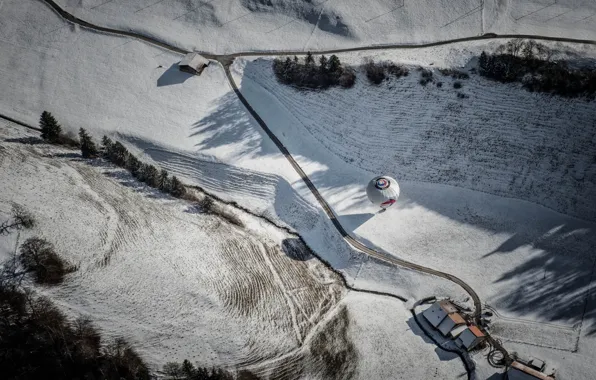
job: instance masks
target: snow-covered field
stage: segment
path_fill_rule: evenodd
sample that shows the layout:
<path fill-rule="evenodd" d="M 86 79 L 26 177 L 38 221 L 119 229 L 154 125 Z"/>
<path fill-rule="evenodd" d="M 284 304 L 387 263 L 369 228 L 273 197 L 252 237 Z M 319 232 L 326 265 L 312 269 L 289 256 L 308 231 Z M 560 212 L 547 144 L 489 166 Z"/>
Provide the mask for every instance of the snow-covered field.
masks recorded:
<path fill-rule="evenodd" d="M 105 26 L 141 32 L 189 49 L 214 53 L 263 50 L 311 50 L 399 43 L 418 43 L 481 35 L 485 33 L 511 34 L 516 33 L 588 39 L 594 39 L 596 35 L 596 4 L 591 0 L 441 0 L 374 0 L 364 3 L 356 0 L 223 0 L 219 1 L 201 0 L 57 0 L 65 9 L 81 18 Z"/>
<path fill-rule="evenodd" d="M 442 89 L 430 84 L 424 87 L 418 83 L 419 74 L 413 67 L 409 77 L 387 82 L 378 87 L 370 86 L 361 72 L 355 88 L 348 90 L 333 89 L 323 92 L 299 91 L 277 84 L 267 59 L 237 60 L 234 69 L 241 91 L 296 158 L 353 235 L 398 257 L 453 273 L 471 284 L 484 301 L 500 313 L 494 317 L 494 334 L 502 339 L 553 348 L 567 353 L 579 350 L 579 358 L 594 352 L 594 317 L 592 285 L 595 258 L 596 228 L 595 222 L 564 215 L 569 214 L 593 220 L 596 213 L 596 166 L 594 162 L 596 130 L 596 108 L 593 103 L 582 100 L 568 100 L 529 93 L 515 85 L 502 85 L 487 81 L 473 74 L 460 91 L 470 96 L 459 100 L 451 78 L 435 73 L 436 80 L 444 82 Z M 365 197 L 364 187 L 370 178 L 379 174 L 388 174 L 400 180 L 401 195 L 397 207 L 379 215 Z M 439 65 L 448 62 L 452 54 L 444 52 L 435 57 Z M 419 63 L 429 63 L 429 52 L 421 51 Z M 467 46 L 468 51 L 480 51 L 484 46 Z M 415 63 L 411 52 L 405 61 Z M 558 357 L 559 368 L 564 367 L 563 359 Z M 347 56 L 345 60 L 355 62 L 356 58 Z"/>
<path fill-rule="evenodd" d="M 560 379 L 589 379 L 596 369 L 590 359 L 595 351 L 596 312 L 591 285 L 596 241 L 594 200 L 595 103 L 538 96 L 513 86 L 498 85 L 473 75 L 462 83 L 467 99 L 458 99 L 451 80 L 435 73 L 443 88 L 419 86 L 415 69 L 410 77 L 371 88 L 361 74 L 354 89 L 301 93 L 277 85 L 267 60 L 238 60 L 232 68 L 242 91 L 292 153 L 339 216 L 341 223 L 364 243 L 397 256 L 454 274 L 471 284 L 495 311 L 493 332 L 514 350 L 546 358 L 559 369 Z M 82 269 L 70 276 L 65 286 L 45 291 L 72 313 L 92 314 L 107 333 L 128 335 L 154 365 L 187 357 L 208 364 L 245 365 L 264 375 L 281 367 L 292 377 L 301 367 L 305 378 L 324 377 L 329 368 L 311 358 L 321 354 L 321 342 L 333 338 L 330 354 L 352 357 L 358 365 L 341 370 L 358 378 L 456 378 L 464 371 L 460 360 L 447 357 L 411 325 L 409 312 L 398 301 L 364 294 L 348 293 L 317 260 L 292 261 L 283 253 L 284 232 L 243 213 L 249 228 L 241 231 L 193 211 L 188 205 L 148 191 L 117 170 L 89 165 L 70 156 L 46 158 L 48 147 L 3 141 L 0 148 L 2 183 L 0 211 L 5 216 L 12 201 L 27 203 L 33 197 L 45 232 Z M 138 154 L 192 183 L 299 232 L 310 246 L 357 287 L 385 291 L 414 300 L 430 295 L 451 296 L 465 303 L 463 291 L 449 282 L 367 259 L 350 248 L 337 233 L 299 177 L 242 106 L 230 88 L 221 67 L 214 63 L 198 78 L 178 72 L 176 65 L 181 57 L 141 42 L 80 29 L 62 21 L 42 1 L 4 1 L 0 14 L 0 113 L 35 124 L 43 109 L 54 113 L 67 131 L 85 127 L 97 138 L 105 133 L 121 141 Z M 205 13 L 193 11 L 173 22 L 166 18 L 192 3 L 175 1 L 151 2 L 117 0 L 100 5 L 98 1 L 65 2 L 75 13 L 103 24 L 141 30 L 188 48 L 218 51 L 301 48 L 305 41 L 300 20 L 279 29 L 281 36 L 258 36 L 247 29 L 231 29 L 236 22 L 249 22 L 258 29 L 279 21 L 280 3 L 272 2 L 278 11 L 256 12 L 224 25 L 206 23 Z M 474 13 L 459 20 L 467 26 L 441 28 L 437 38 L 417 24 L 389 22 L 374 33 L 352 27 L 355 38 L 311 27 L 308 48 L 438 39 L 475 34 Z M 463 66 L 479 51 L 494 48 L 498 42 L 477 42 L 437 48 L 376 53 L 375 58 L 434 67 Z M 395 175 L 403 188 L 399 206 L 379 216 L 367 203 L 363 189 L 370 177 L 381 172 Z M 504 4 L 498 15 L 534 13 L 513 23 L 516 28 L 538 28 L 544 12 L 574 8 L 588 16 L 592 3 L 562 3 L 539 10 L 540 2 L 511 1 Z M 541 24 L 562 36 L 589 37 L 592 23 L 567 19 L 577 14 L 574 10 Z M 561 54 L 592 59 L 596 54 L 590 47 L 554 44 Z M 342 21 L 373 11 L 376 3 L 354 10 L 357 4 L 329 2 L 323 7 L 352 7 Z M 461 8 L 446 2 L 423 19 L 442 20 Z M 59 177 L 45 186 L 66 195 L 52 206 L 39 184 Z M 213 8 L 220 18 L 237 9 L 233 3 L 218 2 Z M 368 52 L 340 56 L 343 61 L 359 65 Z M 14 249 L 14 235 L 0 240 L 3 253 Z M 289 6 L 283 12 L 302 12 L 307 2 Z M 3 140 L 21 132 L 5 126 Z M 251 301 L 247 307 L 242 301 L 244 292 Z M 240 266 L 244 276 L 233 276 Z M 108 265 L 98 265 L 108 255 Z"/>
<path fill-rule="evenodd" d="M 382 297 L 347 293 L 339 278 L 301 247 L 295 237 L 253 216 L 237 211 L 247 228 L 233 227 L 215 216 L 201 214 L 188 203 L 170 198 L 135 182 L 128 174 L 100 160 L 81 160 L 76 152 L 59 149 L 36 142 L 36 136 L 9 122 L 0 126 L 0 217 L 6 218 L 11 204 L 16 203 L 32 211 L 37 223 L 34 229 L 2 237 L 1 259 L 9 258 L 17 239 L 21 242 L 31 236 L 42 236 L 54 243 L 61 256 L 79 268 L 67 276 L 63 286 L 36 289 L 50 297 L 72 316 L 88 315 L 107 336 L 123 335 L 134 344 L 153 367 L 174 360 L 190 359 L 206 365 L 247 368 L 260 375 L 283 374 L 288 378 L 388 378 L 397 371 L 410 378 L 427 378 L 430 373 L 439 373 L 443 379 L 465 370 L 457 357 L 448 357 L 446 363 L 436 356 L 434 346 L 421 338 L 421 332 L 407 333 L 409 314 L 402 302 Z M 332 361 L 322 361 L 321 357 L 345 358 L 347 364 L 338 369 Z M 423 358 L 429 365 L 421 367 L 414 358 Z M 386 356 L 377 351 L 382 347 Z"/>
<path fill-rule="evenodd" d="M 72 315 L 89 314 L 107 335 L 126 335 L 153 366 L 187 358 L 208 365 L 247 366 L 260 374 L 285 370 L 292 379 L 300 368 L 304 378 L 322 377 L 331 370 L 312 356 L 344 354 L 342 346 L 353 346 L 351 370 L 355 378 L 386 378 L 398 372 L 407 378 L 425 378 L 437 372 L 443 378 L 453 378 L 465 370 L 457 357 L 445 362 L 435 346 L 407 329 L 409 314 L 400 302 L 369 295 L 342 297 L 346 292 L 314 258 L 301 263 L 289 259 L 282 248 L 287 234 L 245 215 L 249 230 L 241 231 L 198 213 L 189 206 L 141 187 L 121 171 L 82 162 L 68 152 L 55 152 L 44 145 L 24 146 L 14 138 L 26 137 L 18 126 L 2 128 L 2 216 L 7 218 L 11 202 L 21 203 L 33 210 L 40 223 L 36 231 L 51 239 L 70 261 L 79 265 L 79 271 L 69 276 L 64 286 L 43 290 Z M 461 289 L 445 281 L 364 259 L 343 242 L 291 168 L 241 107 L 224 80 L 223 70 L 214 64 L 200 78 L 180 74 L 175 67 L 179 57 L 132 40 L 71 28 L 38 2 L 22 2 L 3 9 L 0 25 L 2 36 L 0 113 L 35 124 L 42 109 L 53 111 L 68 132 L 83 126 L 98 138 L 104 133 L 121 140 L 147 160 L 152 160 L 190 182 L 299 231 L 313 249 L 345 274 L 350 284 L 402 295 L 412 300 L 435 294 L 450 295 L 464 301 Z M 16 234 L 0 240 L 3 256 L 14 249 Z M 231 141 L 226 148 L 209 149 L 209 143 Z M 48 201 L 52 193 L 64 193 L 56 204 Z M 420 367 L 410 353 L 432 365 Z M 321 340 L 334 320 L 331 337 Z M 372 348 L 367 336 L 380 344 Z M 385 356 L 376 352 L 382 346 Z"/>

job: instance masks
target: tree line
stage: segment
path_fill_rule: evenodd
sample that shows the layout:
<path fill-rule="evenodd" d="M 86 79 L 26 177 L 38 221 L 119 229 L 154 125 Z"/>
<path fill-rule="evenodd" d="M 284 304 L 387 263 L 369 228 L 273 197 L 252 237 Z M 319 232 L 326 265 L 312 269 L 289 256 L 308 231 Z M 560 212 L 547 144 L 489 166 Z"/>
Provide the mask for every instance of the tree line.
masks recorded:
<path fill-rule="evenodd" d="M 589 68 L 573 68 L 569 66 L 568 62 L 560 60 L 553 60 L 552 51 L 543 45 L 531 40 L 527 41 L 517 39 L 500 46 L 493 55 L 482 51 L 478 63 L 479 73 L 484 76 L 502 82 L 519 82 L 530 91 L 544 92 L 567 97 L 585 96 L 593 99 L 596 92 L 596 70 Z"/>
<path fill-rule="evenodd" d="M 277 57 L 273 62 L 273 70 L 279 82 L 300 88 L 313 89 L 324 89 L 335 86 L 340 86 L 344 88 L 350 88 L 355 84 L 356 76 L 354 71 L 350 68 L 345 68 L 336 55 L 331 55 L 329 59 L 324 55 L 320 56 L 317 64 L 312 53 L 308 52 L 303 61 L 300 61 L 296 55 L 293 58 L 287 57 L 283 60 Z"/>
<path fill-rule="evenodd" d="M 170 176 L 166 169 L 159 170 L 153 165 L 142 162 L 135 156 L 121 143 L 104 136 L 101 141 L 101 147 L 99 148 L 93 139 L 84 128 L 79 128 L 79 141 L 73 140 L 76 146 L 80 148 L 82 157 L 87 158 L 95 158 L 100 156 L 118 166 L 126 169 L 138 180 L 145 183 L 149 186 L 170 194 L 175 197 L 182 198 L 186 195 L 186 188 L 176 176 Z M 47 111 L 43 111 L 40 119 L 41 137 L 50 143 L 61 144 L 64 140 L 61 127 L 53 115 Z M 68 145 L 74 145 L 70 141 Z"/>

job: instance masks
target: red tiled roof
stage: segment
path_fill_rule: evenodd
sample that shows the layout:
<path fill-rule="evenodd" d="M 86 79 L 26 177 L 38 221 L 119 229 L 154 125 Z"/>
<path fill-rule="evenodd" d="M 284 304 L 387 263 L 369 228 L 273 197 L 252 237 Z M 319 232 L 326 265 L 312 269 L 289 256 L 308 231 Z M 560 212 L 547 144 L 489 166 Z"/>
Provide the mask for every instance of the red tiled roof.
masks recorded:
<path fill-rule="evenodd" d="M 459 324 L 464 324 L 466 323 L 459 313 L 452 313 L 454 314 L 449 314 L 449 317 L 454 323 Z"/>
<path fill-rule="evenodd" d="M 477 337 L 484 337 L 485 335 L 480 331 L 478 327 L 474 325 L 470 325 L 469 328 L 472 333 Z"/>

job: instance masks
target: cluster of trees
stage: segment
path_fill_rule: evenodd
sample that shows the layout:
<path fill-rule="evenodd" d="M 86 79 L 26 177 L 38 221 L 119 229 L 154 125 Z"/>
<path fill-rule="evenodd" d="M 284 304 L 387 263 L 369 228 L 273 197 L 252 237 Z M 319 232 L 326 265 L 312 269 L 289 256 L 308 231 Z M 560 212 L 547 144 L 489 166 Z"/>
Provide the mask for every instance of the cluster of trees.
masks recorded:
<path fill-rule="evenodd" d="M 530 91 L 545 92 L 567 97 L 587 96 L 593 98 L 596 93 L 596 70 L 588 68 L 574 69 L 570 67 L 566 61 L 552 61 L 552 52 L 545 46 L 534 41 L 512 40 L 498 49 L 493 55 L 483 52 L 479 58 L 479 73 L 483 76 L 503 82 L 519 82 Z"/>
<path fill-rule="evenodd" d="M 82 318 L 70 320 L 47 298 L 35 295 L 21 286 L 23 276 L 30 271 L 34 273 L 36 282 L 44 284 L 57 284 L 63 281 L 64 275 L 69 268 L 66 264 L 56 253 L 53 246 L 46 240 L 34 237 L 27 240 L 20 246 L 20 255 L 0 264 L 0 358 L 1 378 L 8 380 L 67 379 L 147 380 L 151 378 L 147 366 L 131 346 L 124 339 L 118 339 L 106 345 L 102 344 L 101 335 L 88 319 Z M 13 209 L 13 219 L 4 225 L 12 226 L 3 233 L 8 233 L 13 229 L 31 228 L 36 224 L 33 216 L 23 208 L 15 205 Z M 22 263 L 23 271 L 17 264 L 18 260 Z"/>
<path fill-rule="evenodd" d="M 198 366 L 196 368 L 189 360 L 185 360 L 181 363 L 171 362 L 163 366 L 163 371 L 166 380 L 234 380 L 235 378 L 233 374 L 223 369 L 210 369 Z M 259 378 L 248 370 L 242 370 L 237 375 L 236 380 L 258 380 Z"/>
<path fill-rule="evenodd" d="M 150 379 L 148 367 L 130 345 L 124 339 L 117 339 L 104 347 L 99 331 L 86 319 L 68 320 L 51 301 L 43 297 L 35 297 L 31 293 L 4 282 L 0 282 L 0 355 L 0 368 L 2 368 L 2 378 L 7 380 L 60 379 L 119 379 L 141 380 Z"/>
<path fill-rule="evenodd" d="M 138 180 L 145 183 L 149 186 L 170 194 L 175 197 L 180 198 L 184 197 L 186 193 L 186 188 L 179 179 L 175 176 L 170 177 L 166 169 L 158 170 L 155 166 L 142 162 L 136 157 L 128 151 L 124 145 L 117 141 L 115 142 L 105 135 L 102 140 L 102 149 L 104 158 L 118 166 L 126 169 Z"/>
<path fill-rule="evenodd" d="M 397 65 L 391 62 L 375 62 L 371 59 L 369 59 L 364 63 L 364 68 L 367 78 L 370 83 L 377 85 L 387 79 L 391 76 L 398 78 L 409 75 L 409 70 L 405 66 Z"/>
<path fill-rule="evenodd" d="M 340 86 L 344 88 L 351 88 L 355 83 L 356 77 L 355 73 L 352 69 L 343 67 L 338 57 L 334 54 L 329 58 L 322 54 L 318 60 L 318 66 L 312 53 L 309 52 L 302 63 L 295 55 L 293 58 L 288 57 L 284 60 L 280 59 L 275 59 L 273 63 L 273 69 L 276 76 L 279 81 L 284 84 L 291 85 L 301 88 L 316 89 L 325 89 L 332 86 Z"/>

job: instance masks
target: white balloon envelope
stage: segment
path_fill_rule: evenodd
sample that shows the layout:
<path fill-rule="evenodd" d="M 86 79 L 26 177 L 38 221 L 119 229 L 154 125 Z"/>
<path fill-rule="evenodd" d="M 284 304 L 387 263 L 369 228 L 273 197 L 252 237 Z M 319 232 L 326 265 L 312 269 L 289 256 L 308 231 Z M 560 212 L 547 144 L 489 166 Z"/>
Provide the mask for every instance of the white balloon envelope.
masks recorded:
<path fill-rule="evenodd" d="M 396 202 L 400 193 L 400 189 L 396 180 L 387 176 L 379 176 L 372 179 L 367 186 L 366 192 L 368 197 L 371 202 L 383 208 L 391 207 Z"/>

